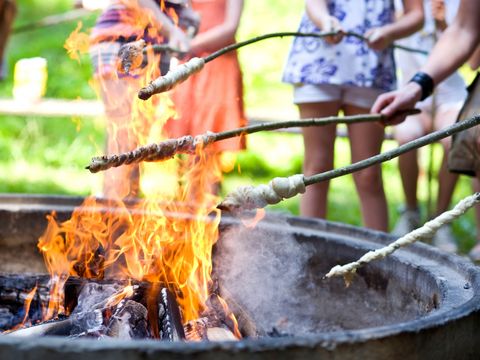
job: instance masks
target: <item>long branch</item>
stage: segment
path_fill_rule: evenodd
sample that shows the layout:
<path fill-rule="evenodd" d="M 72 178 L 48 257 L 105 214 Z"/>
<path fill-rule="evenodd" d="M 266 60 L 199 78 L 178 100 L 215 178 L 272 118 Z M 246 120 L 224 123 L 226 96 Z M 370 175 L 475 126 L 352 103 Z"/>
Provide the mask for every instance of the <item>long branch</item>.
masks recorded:
<path fill-rule="evenodd" d="M 244 127 L 217 133 L 206 133 L 195 137 L 187 136 L 175 139 L 171 139 L 155 144 L 140 147 L 132 151 L 126 153 L 97 157 L 92 158 L 91 164 L 85 168 L 94 173 L 114 167 L 147 161 L 162 161 L 172 158 L 175 154 L 182 153 L 193 154 L 199 146 L 205 147 L 214 142 L 262 131 L 271 131 L 286 128 L 299 127 L 323 126 L 340 123 L 349 124 L 368 122 L 376 122 L 385 120 L 384 115 L 371 114 L 366 115 L 360 115 L 340 117 L 313 118 L 300 120 L 280 121 L 267 122 Z M 397 114 L 411 115 L 418 114 L 420 111 L 416 109 L 404 110 Z"/>
<path fill-rule="evenodd" d="M 222 203 L 218 205 L 220 209 L 234 213 L 239 213 L 264 207 L 270 204 L 275 204 L 283 200 L 305 192 L 306 186 L 333 179 L 341 176 L 359 171 L 371 166 L 386 162 L 407 152 L 416 149 L 477 125 L 480 123 L 480 114 L 467 120 L 460 122 L 407 143 L 389 151 L 374 156 L 347 166 L 311 176 L 306 178 L 303 174 L 299 174 L 286 178 L 275 178 L 268 185 L 263 184 L 256 187 L 250 186 L 239 187 L 233 192 L 227 195 Z"/>
<path fill-rule="evenodd" d="M 305 37 L 322 38 L 342 34 L 345 36 L 355 37 L 364 41 L 368 41 L 367 38 L 360 34 L 352 32 L 341 32 L 336 31 L 332 32 L 314 33 L 292 32 L 280 32 L 265 34 L 257 37 L 233 44 L 227 46 L 205 57 L 196 57 L 168 72 L 165 76 L 161 76 L 151 82 L 146 86 L 139 90 L 138 97 L 145 101 L 155 94 L 161 93 L 170 90 L 178 84 L 183 82 L 195 73 L 201 71 L 205 64 L 227 53 L 257 42 L 272 38 L 295 37 Z M 429 55 L 426 51 L 392 43 L 391 47 L 407 51 Z"/>

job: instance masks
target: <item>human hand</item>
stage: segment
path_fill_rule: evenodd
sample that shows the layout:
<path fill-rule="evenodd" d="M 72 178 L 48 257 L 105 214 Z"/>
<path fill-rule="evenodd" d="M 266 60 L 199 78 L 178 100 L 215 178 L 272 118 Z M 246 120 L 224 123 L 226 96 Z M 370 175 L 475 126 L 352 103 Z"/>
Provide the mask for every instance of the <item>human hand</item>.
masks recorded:
<path fill-rule="evenodd" d="M 431 0 L 431 9 L 433 17 L 434 18 L 436 22 L 442 22 L 446 23 L 446 16 L 445 1 L 443 0 Z"/>
<path fill-rule="evenodd" d="M 365 33 L 369 47 L 375 50 L 380 51 L 386 49 L 393 42 L 389 35 L 387 31 L 383 26 L 378 28 L 373 28 Z"/>
<path fill-rule="evenodd" d="M 325 37 L 325 41 L 330 44 L 337 44 L 343 39 L 344 33 L 343 29 L 340 22 L 336 17 L 332 16 L 329 15 L 323 19 L 321 24 L 317 24 L 321 30 L 325 31 L 326 32 L 336 32 L 337 34 Z"/>
<path fill-rule="evenodd" d="M 420 100 L 422 92 L 420 85 L 414 82 L 410 82 L 398 90 L 383 94 L 378 97 L 371 109 L 371 113 L 381 114 L 389 118 L 389 120 L 384 122 L 384 125 L 395 125 L 404 122 L 406 115 L 391 117 L 400 110 L 410 109 L 414 108 L 415 104 Z"/>
<path fill-rule="evenodd" d="M 186 53 L 190 51 L 190 40 L 189 38 L 183 31 L 176 27 L 172 27 L 172 28 L 169 33 L 169 44 L 171 48 L 177 49 L 182 53 Z"/>

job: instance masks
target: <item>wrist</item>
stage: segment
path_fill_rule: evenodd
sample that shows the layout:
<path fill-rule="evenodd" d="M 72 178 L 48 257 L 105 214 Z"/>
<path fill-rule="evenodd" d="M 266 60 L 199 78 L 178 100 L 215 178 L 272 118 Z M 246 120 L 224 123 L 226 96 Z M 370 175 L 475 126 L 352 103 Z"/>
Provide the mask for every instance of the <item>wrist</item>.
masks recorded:
<path fill-rule="evenodd" d="M 409 82 L 411 84 L 416 84 L 417 95 L 419 96 L 419 100 L 422 101 L 429 97 L 433 92 L 434 86 L 434 82 L 431 76 L 426 73 L 422 72 L 417 72 L 411 79 Z"/>

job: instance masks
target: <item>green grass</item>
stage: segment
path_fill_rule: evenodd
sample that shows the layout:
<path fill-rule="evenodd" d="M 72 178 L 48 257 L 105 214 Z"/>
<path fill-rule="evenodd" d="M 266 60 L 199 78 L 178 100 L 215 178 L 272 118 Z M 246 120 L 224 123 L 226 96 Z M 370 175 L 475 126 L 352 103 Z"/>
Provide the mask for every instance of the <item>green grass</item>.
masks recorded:
<path fill-rule="evenodd" d="M 99 192 L 101 187 L 101 174 L 92 175 L 83 169 L 93 155 L 101 152 L 104 142 L 104 125 L 102 119 L 80 119 L 0 116 L 0 192 L 35 193 L 49 193 L 77 195 L 85 195 Z M 63 44 L 69 33 L 75 29 L 76 22 L 12 36 L 8 56 L 10 75 L 0 86 L 0 97 L 10 97 L 12 92 L 12 75 L 15 62 L 22 58 L 41 56 L 48 60 L 48 76 L 47 97 L 66 98 L 94 98 L 95 94 L 88 84 L 92 74 L 88 56 L 83 56 L 80 63 L 68 59 Z M 244 76 L 246 108 L 251 115 L 261 113 L 274 117 L 278 114 L 296 114 L 296 110 L 291 103 L 291 87 L 280 82 L 283 67 L 292 39 L 273 39 L 242 49 L 240 53 Z M 275 134 L 256 134 L 250 137 L 248 151 L 241 153 L 237 160 L 242 173 L 234 172 L 226 175 L 223 192 L 229 191 L 239 185 L 267 183 L 273 176 L 286 176 L 301 172 L 303 145 L 301 135 Z M 295 30 L 303 9 L 303 1 L 279 0 L 247 1 L 238 36 L 239 40 L 269 32 Z M 358 200 L 351 175 L 331 181 L 328 219 L 356 225 L 362 225 Z M 26 0 L 19 2 L 19 14 L 16 25 L 28 23 L 49 14 L 69 10 L 71 0 Z M 396 160 L 383 165 L 384 179 L 389 205 L 391 226 L 398 217 L 397 209 L 403 200 Z M 463 252 L 473 246 L 475 230 L 473 215 L 470 213 L 454 223 L 454 230 Z M 346 165 L 349 161 L 349 148 L 347 140 L 339 139 L 336 145 L 336 166 Z M 298 214 L 298 196 L 268 209 Z M 471 192 L 469 180 L 462 177 L 453 196 L 455 202 Z M 426 173 L 421 173 L 419 197 L 422 204 L 426 204 Z M 438 169 L 442 151 L 436 146 L 434 165 Z M 424 170 L 428 159 L 428 151 L 423 151 L 420 155 Z M 94 17 L 90 17 L 84 20 L 85 27 L 93 25 Z M 394 142 L 385 142 L 384 151 L 394 146 Z M 434 178 L 432 184 L 434 194 L 438 185 Z"/>

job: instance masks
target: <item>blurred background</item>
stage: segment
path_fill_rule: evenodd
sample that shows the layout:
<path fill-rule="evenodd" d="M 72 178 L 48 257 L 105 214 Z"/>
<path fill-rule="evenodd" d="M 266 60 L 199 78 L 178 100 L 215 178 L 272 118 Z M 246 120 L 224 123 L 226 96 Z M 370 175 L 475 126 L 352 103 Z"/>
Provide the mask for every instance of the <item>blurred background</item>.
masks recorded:
<path fill-rule="evenodd" d="M 94 100 L 97 96 L 89 84 L 93 72 L 87 55 L 81 56 L 79 61 L 72 60 L 67 55 L 64 44 L 68 36 L 77 26 L 78 19 L 55 26 L 33 28 L 26 32 L 24 27 L 49 15 L 72 11 L 72 0 L 20 0 L 14 28 L 23 30 L 12 33 L 7 52 L 7 77 L 0 84 L 0 192 L 77 195 L 97 194 L 101 188 L 101 174 L 90 174 L 85 168 L 92 156 L 103 153 L 105 130 L 103 118 L 97 116 L 69 117 L 30 115 L 8 115 L 8 102 L 12 97 L 14 65 L 19 59 L 38 57 L 46 58 L 48 76 L 45 99 Z M 239 53 L 244 77 L 245 103 L 248 116 L 255 119 L 278 120 L 297 119 L 298 113 L 292 103 L 291 86 L 281 83 L 282 70 L 292 38 L 268 40 L 242 49 Z M 286 176 L 302 172 L 303 143 L 299 134 L 264 133 L 248 137 L 248 150 L 238 155 L 235 170 L 226 174 L 222 189 L 222 195 L 240 185 L 265 183 L 275 176 Z M 303 1 L 278 0 L 247 1 L 237 40 L 242 40 L 266 33 L 280 31 L 295 31 L 303 10 Z M 329 220 L 359 225 L 361 221 L 358 200 L 350 175 L 332 181 L 329 202 Z M 393 160 L 384 165 L 384 181 L 390 208 L 390 225 L 394 224 L 398 216 L 398 206 L 403 201 L 397 162 Z M 428 148 L 421 151 L 422 170 L 418 196 L 422 204 L 422 213 L 426 214 L 426 206 L 429 192 L 435 194 L 437 190 L 437 180 L 427 181 L 427 171 L 431 158 L 433 169 L 439 168 L 442 153 L 440 145 L 434 145 L 432 158 Z M 459 240 L 461 252 L 466 252 L 474 243 L 475 229 L 472 211 L 454 224 L 454 233 Z M 347 140 L 337 139 L 335 165 L 339 167 L 349 163 L 349 149 Z M 455 202 L 472 192 L 469 179 L 462 176 L 454 195 Z M 268 209 L 298 214 L 298 197 Z M 97 13 L 82 15 L 83 30 L 93 26 Z M 388 139 L 384 144 L 383 151 L 394 148 L 397 144 Z M 463 73 L 468 82 L 473 75 L 464 69 Z"/>

